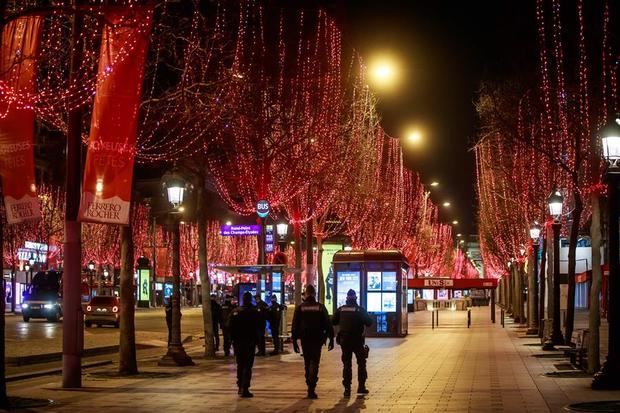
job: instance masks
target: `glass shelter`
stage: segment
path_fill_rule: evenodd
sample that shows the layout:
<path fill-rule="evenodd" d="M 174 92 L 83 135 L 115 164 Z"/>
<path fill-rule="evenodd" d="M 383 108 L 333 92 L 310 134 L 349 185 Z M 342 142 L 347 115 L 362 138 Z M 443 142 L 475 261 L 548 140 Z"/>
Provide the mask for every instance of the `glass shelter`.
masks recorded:
<path fill-rule="evenodd" d="M 351 289 L 355 291 L 358 298 L 358 304 L 366 308 L 373 320 L 372 326 L 366 329 L 366 335 L 372 337 L 399 337 L 407 335 L 408 326 L 407 319 L 407 278 L 408 262 L 402 253 L 397 250 L 368 250 L 364 251 L 341 251 L 336 253 L 333 258 L 333 265 L 335 277 L 334 286 L 334 294 L 337 299 L 333 302 L 334 310 L 345 304 L 347 292 Z"/>

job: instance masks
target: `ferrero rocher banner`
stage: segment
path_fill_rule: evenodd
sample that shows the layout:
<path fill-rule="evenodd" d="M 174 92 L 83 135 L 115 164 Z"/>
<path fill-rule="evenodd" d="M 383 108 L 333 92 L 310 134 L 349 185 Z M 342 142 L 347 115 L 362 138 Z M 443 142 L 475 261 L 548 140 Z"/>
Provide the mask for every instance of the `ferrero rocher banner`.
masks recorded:
<path fill-rule="evenodd" d="M 125 225 L 129 223 L 132 182 L 137 127 L 146 53 L 148 48 L 152 14 L 151 9 L 141 8 L 134 8 L 127 12 L 107 13 L 105 17 L 106 24 L 103 33 L 98 72 L 99 77 L 93 110 L 87 156 L 84 174 L 79 215 L 79 220 L 93 222 Z"/>
<path fill-rule="evenodd" d="M 8 224 L 12 224 L 32 219 L 40 218 L 40 206 L 36 191 L 34 164 L 33 143 L 35 112 L 28 104 L 36 91 L 36 78 L 37 68 L 36 59 L 39 49 L 43 19 L 34 15 L 13 20 L 3 27 L 0 49 L 0 175 L 2 179 L 2 188 Z"/>

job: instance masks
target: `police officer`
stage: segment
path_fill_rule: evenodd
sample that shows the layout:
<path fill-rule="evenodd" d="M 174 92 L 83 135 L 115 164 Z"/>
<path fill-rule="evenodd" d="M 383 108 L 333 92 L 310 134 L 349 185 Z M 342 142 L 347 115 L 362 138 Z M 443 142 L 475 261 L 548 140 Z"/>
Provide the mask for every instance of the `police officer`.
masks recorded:
<path fill-rule="evenodd" d="M 215 351 L 219 351 L 219 346 L 220 342 L 219 337 L 219 327 L 221 323 L 221 305 L 218 303 L 216 294 L 211 294 L 210 298 L 211 308 L 211 314 L 212 320 L 213 332 Z"/>
<path fill-rule="evenodd" d="M 292 336 L 294 351 L 299 354 L 299 347 L 297 341 L 300 338 L 302 347 L 304 360 L 306 383 L 308 387 L 307 396 L 311 399 L 315 399 L 318 397 L 315 391 L 316 385 L 318 381 L 318 374 L 322 347 L 329 338 L 328 352 L 334 349 L 334 333 L 332 324 L 330 323 L 327 310 L 323 304 L 317 302 L 315 297 L 316 293 L 315 288 L 311 285 L 307 285 L 305 291 L 305 301 L 295 308 L 292 324 Z"/>
<path fill-rule="evenodd" d="M 367 351 L 364 340 L 364 334 L 365 326 L 371 326 L 372 320 L 365 309 L 357 304 L 357 299 L 355 291 L 351 289 L 347 293 L 346 304 L 337 309 L 332 321 L 334 325 L 339 326 L 337 341 L 340 346 L 342 351 L 343 375 L 344 397 L 351 396 L 352 369 L 352 355 L 355 354 L 358 367 L 358 388 L 357 393 L 362 394 L 369 393 L 365 385 L 367 377 L 366 365 Z"/>
<path fill-rule="evenodd" d="M 237 306 L 232 302 L 232 297 L 229 295 L 227 295 L 223 304 L 221 307 L 221 316 L 220 323 L 222 331 L 223 337 L 223 348 L 225 356 L 230 356 L 231 341 L 230 324 L 230 318 L 232 313 Z"/>
<path fill-rule="evenodd" d="M 268 306 L 261 298 L 259 294 L 255 295 L 256 304 L 256 308 L 258 312 L 260 317 L 261 327 L 261 334 L 258 340 L 257 346 L 258 348 L 257 356 L 265 356 L 266 354 L 265 333 L 267 317 L 268 317 Z"/>
<path fill-rule="evenodd" d="M 286 307 L 282 305 L 277 302 L 277 297 L 274 293 L 271 297 L 271 304 L 267 311 L 273 343 L 274 345 L 274 349 L 271 355 L 275 355 L 279 354 L 281 350 L 280 345 L 280 325 L 282 318 L 282 314 Z"/>
<path fill-rule="evenodd" d="M 238 394 L 245 398 L 253 397 L 253 394 L 249 391 L 256 346 L 259 337 L 260 321 L 260 316 L 256 308 L 252 304 L 252 296 L 250 292 L 245 292 L 242 297 L 242 306 L 237 308 L 231 313 L 230 320 L 230 328 L 237 367 L 237 376 Z"/>

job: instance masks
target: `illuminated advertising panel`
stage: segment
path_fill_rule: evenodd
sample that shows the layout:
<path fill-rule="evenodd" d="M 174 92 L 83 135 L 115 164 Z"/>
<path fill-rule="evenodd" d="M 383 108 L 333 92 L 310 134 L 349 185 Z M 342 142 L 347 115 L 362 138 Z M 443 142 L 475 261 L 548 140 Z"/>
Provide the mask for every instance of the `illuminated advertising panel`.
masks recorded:
<path fill-rule="evenodd" d="M 338 244 L 326 243 L 322 245 L 323 252 L 320 265 L 323 273 L 324 288 L 325 294 L 325 301 L 324 303 L 330 315 L 333 313 L 334 287 L 334 274 L 332 264 L 333 256 L 339 251 L 343 250 L 343 244 Z"/>
<path fill-rule="evenodd" d="M 346 303 L 346 299 L 347 293 L 350 289 L 354 290 L 358 298 L 360 294 L 360 271 L 350 271 L 348 272 L 338 272 L 337 277 L 337 306 L 340 307 Z"/>
<path fill-rule="evenodd" d="M 146 301 L 146 302 L 150 301 L 151 282 L 150 277 L 150 269 L 139 269 L 138 272 L 138 301 Z"/>
<path fill-rule="evenodd" d="M 397 285 L 396 272 L 383 272 L 383 291 L 396 291 L 397 289 Z"/>
<path fill-rule="evenodd" d="M 381 291 L 382 287 L 381 272 L 373 272 L 369 271 L 367 274 L 367 287 L 368 291 Z"/>

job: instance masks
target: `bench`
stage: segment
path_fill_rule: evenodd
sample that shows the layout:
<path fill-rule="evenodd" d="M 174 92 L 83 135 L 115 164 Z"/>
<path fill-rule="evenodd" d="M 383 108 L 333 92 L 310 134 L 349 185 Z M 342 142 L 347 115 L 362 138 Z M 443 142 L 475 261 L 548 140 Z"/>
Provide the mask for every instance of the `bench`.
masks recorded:
<path fill-rule="evenodd" d="M 589 331 L 588 329 L 584 329 L 573 332 L 571 336 L 571 343 L 569 343 L 571 348 L 567 349 L 564 353 L 569 357 L 571 363 L 577 367 L 583 370 L 587 370 L 587 357 L 588 353 Z"/>

